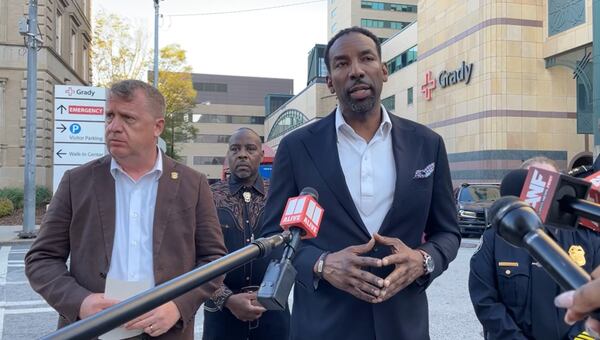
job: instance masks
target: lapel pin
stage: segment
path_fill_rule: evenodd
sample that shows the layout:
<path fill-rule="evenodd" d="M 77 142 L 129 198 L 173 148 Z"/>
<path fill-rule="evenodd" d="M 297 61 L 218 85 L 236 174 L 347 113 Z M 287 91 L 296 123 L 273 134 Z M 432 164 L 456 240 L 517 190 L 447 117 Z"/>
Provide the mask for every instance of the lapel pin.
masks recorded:
<path fill-rule="evenodd" d="M 178 179 L 178 172 L 171 172 L 171 178 L 174 180 Z"/>

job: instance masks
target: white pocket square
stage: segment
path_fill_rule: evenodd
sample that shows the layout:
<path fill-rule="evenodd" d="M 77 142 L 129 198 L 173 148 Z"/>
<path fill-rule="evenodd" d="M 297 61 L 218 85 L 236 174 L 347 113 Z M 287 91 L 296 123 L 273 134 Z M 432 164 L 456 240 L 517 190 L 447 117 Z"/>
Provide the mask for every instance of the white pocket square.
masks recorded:
<path fill-rule="evenodd" d="M 435 168 L 435 162 L 433 162 L 425 167 L 424 169 L 419 169 L 415 171 L 414 179 L 420 179 L 429 177 L 433 172 Z"/>

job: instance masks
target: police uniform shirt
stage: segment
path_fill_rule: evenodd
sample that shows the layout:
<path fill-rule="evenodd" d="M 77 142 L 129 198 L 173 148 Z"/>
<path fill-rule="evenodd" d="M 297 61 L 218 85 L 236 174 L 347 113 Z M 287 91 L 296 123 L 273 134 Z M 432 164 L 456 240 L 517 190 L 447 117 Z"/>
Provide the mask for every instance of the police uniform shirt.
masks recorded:
<path fill-rule="evenodd" d="M 512 246 L 497 235 L 494 228 L 490 228 L 483 234 L 479 248 L 472 257 L 470 265 L 469 290 L 476 314 L 484 329 L 485 339 L 585 339 L 584 326 L 583 321 L 570 326 L 563 322 L 565 310 L 556 308 L 553 304 L 553 298 L 563 290 L 555 283 L 540 265 L 523 249 Z M 548 234 L 569 254 L 571 258 L 587 272 L 591 272 L 600 262 L 600 234 L 582 227 L 573 231 L 548 228 Z"/>

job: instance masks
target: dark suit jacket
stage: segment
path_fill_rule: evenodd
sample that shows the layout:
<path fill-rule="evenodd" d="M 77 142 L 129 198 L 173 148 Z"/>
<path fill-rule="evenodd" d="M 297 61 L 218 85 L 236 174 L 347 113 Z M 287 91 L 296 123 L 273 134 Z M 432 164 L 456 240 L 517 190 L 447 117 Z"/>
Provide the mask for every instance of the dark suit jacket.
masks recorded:
<path fill-rule="evenodd" d="M 366 243 L 371 237 L 363 223 L 345 182 L 337 150 L 334 112 L 323 119 L 286 136 L 279 145 L 274 163 L 270 192 L 265 210 L 264 235 L 280 232 L 279 221 L 288 197 L 297 196 L 306 185 L 315 188 L 319 194 L 319 202 L 325 211 L 317 238 L 305 241 L 295 257 L 294 265 L 298 272 L 294 293 L 291 332 L 291 339 L 342 339 L 349 340 L 428 339 L 428 309 L 425 288 L 433 279 L 441 274 L 456 256 L 460 241 L 446 151 L 441 137 L 422 125 L 391 115 L 393 151 L 397 174 L 394 201 L 378 232 L 383 235 L 398 238 L 412 248 L 420 247 L 432 256 L 435 262 L 435 270 L 428 278 L 412 284 L 385 302 L 378 304 L 365 303 L 321 280 L 314 289 L 313 267 L 322 251 L 338 251 L 349 246 Z M 426 178 L 415 178 L 415 172 L 435 162 L 435 171 Z M 390 253 L 388 247 L 377 245 L 370 255 L 380 258 Z M 378 275 L 384 277 L 393 269 L 389 267 L 382 270 L 373 270 Z M 426 233 L 427 242 L 422 244 L 423 233 Z"/>
<path fill-rule="evenodd" d="M 106 275 L 110 266 L 115 229 L 115 183 L 110 171 L 110 156 L 106 156 L 65 173 L 45 215 L 37 238 L 25 258 L 25 270 L 31 285 L 60 314 L 59 327 L 76 321 L 82 301 L 91 293 L 104 292 Z M 156 204 L 154 211 L 153 246 L 154 276 L 157 285 L 225 255 L 226 251 L 211 192 L 205 176 L 163 155 L 163 172 L 158 184 Z M 193 339 L 195 313 L 201 304 L 208 299 L 223 279 L 219 278 L 173 300 L 181 313 L 181 320 L 168 332 L 161 337 L 165 339 Z M 64 264 L 70 255 L 70 268 Z"/>

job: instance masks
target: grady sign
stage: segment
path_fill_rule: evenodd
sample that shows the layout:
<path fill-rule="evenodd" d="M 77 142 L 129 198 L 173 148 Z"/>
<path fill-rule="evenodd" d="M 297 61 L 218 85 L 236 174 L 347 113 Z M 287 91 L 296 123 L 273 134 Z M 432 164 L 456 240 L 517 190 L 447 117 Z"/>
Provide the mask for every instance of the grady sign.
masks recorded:
<path fill-rule="evenodd" d="M 450 71 L 445 70 L 440 73 L 437 78 L 433 78 L 431 70 L 425 74 L 425 84 L 421 87 L 421 91 L 425 99 L 429 101 L 432 97 L 432 92 L 436 87 L 438 82 L 441 88 L 445 88 L 452 85 L 456 84 L 460 82 L 465 82 L 466 85 L 470 83 L 474 63 L 467 64 L 464 60 L 459 68 L 454 70 Z"/>

